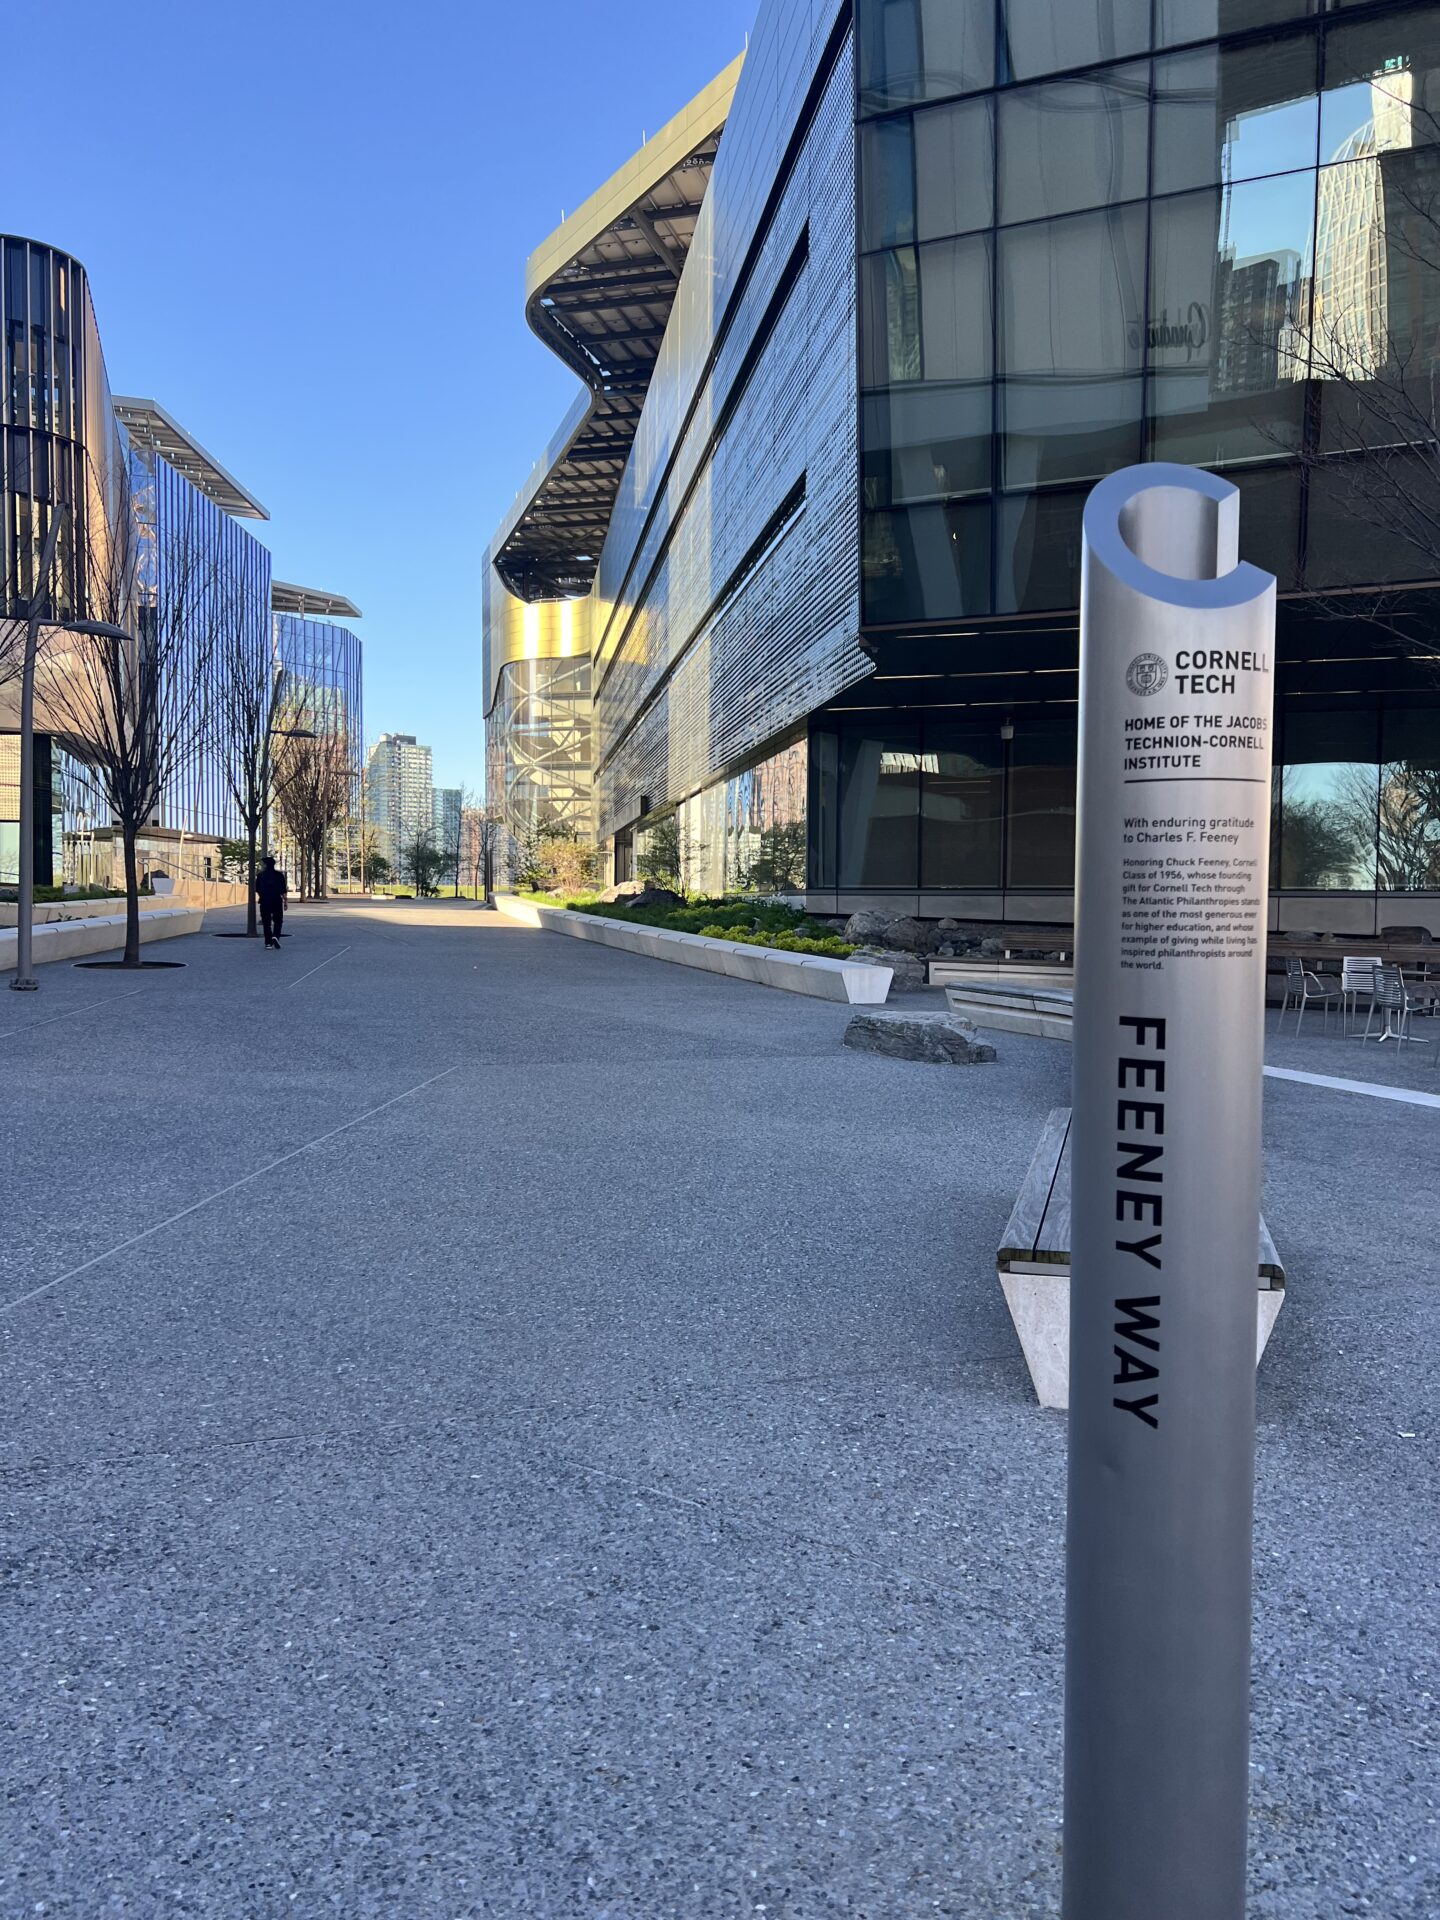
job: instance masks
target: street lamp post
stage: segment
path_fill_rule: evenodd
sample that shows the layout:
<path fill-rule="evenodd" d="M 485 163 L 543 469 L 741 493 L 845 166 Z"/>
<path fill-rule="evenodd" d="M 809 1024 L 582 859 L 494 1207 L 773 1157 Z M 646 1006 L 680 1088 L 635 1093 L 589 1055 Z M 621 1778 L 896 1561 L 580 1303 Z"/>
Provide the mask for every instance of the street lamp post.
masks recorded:
<path fill-rule="evenodd" d="M 63 506 L 56 509 L 48 527 L 27 615 L 25 647 L 23 660 L 20 726 L 18 890 L 16 968 L 9 985 L 16 991 L 35 991 L 39 987 L 33 971 L 34 828 L 34 697 L 38 640 L 42 610 L 65 510 Z"/>

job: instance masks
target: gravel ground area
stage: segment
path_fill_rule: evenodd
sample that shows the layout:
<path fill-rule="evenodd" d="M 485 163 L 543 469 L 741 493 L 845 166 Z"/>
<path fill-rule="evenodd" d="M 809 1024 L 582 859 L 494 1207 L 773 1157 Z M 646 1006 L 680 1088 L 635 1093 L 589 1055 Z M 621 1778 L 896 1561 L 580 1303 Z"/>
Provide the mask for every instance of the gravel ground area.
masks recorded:
<path fill-rule="evenodd" d="M 4 1540 L 0 1915 L 693 1920 L 1052 1916 L 1058 1908 L 1064 1417 L 1037 1410 L 994 1274 L 994 1250 L 1047 1109 L 1068 1099 L 1068 1048 L 1002 1035 L 995 1065 L 927 1068 L 841 1048 L 848 1010 L 524 929 L 472 908 L 343 905 L 296 910 L 281 953 L 207 933 L 165 948 L 186 969 L 140 976 L 46 967 L 36 996 L 0 995 L 9 1166 L 0 1277 L 0 1523 Z M 1251 1913 L 1272 1920 L 1430 1920 L 1440 1906 L 1435 1753 L 1437 1109 L 1268 1079 L 1266 1209 L 1292 1288 L 1261 1371 Z M 1274 1037 L 1275 1065 L 1440 1092 L 1433 1054 L 1316 1035 Z"/>

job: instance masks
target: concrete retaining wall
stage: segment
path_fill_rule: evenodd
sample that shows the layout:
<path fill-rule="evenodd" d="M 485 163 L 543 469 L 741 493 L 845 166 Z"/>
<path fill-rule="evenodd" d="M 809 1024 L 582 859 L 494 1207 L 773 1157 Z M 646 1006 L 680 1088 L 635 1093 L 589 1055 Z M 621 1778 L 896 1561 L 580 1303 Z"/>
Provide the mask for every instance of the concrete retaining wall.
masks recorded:
<path fill-rule="evenodd" d="M 123 949 L 125 934 L 124 912 L 34 926 L 33 933 L 33 957 L 35 964 L 89 957 Z M 141 914 L 140 933 L 142 944 L 200 932 L 205 914 L 201 908 L 160 906 L 147 909 Z M 0 971 L 14 970 L 16 963 L 16 930 L 0 930 Z"/>
<path fill-rule="evenodd" d="M 783 990 L 855 1005 L 883 1005 L 888 995 L 893 969 L 876 963 L 835 959 L 757 947 L 741 942 L 708 938 L 542 905 L 506 895 L 496 895 L 496 906 L 502 913 L 529 926 Z"/>

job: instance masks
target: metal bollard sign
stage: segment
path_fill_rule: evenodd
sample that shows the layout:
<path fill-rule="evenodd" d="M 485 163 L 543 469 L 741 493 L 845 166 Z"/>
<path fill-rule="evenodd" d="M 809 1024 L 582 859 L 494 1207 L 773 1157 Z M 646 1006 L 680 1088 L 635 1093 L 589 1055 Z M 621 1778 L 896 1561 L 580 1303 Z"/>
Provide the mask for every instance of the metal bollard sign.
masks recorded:
<path fill-rule="evenodd" d="M 1084 513 L 1074 1058 L 1063 1910 L 1065 1920 L 1244 1920 L 1246 1850 L 1260 1142 L 1275 603 L 1275 579 L 1238 560 L 1239 496 L 1231 484 L 1200 470 L 1158 463 L 1119 471 L 1093 489 Z"/>

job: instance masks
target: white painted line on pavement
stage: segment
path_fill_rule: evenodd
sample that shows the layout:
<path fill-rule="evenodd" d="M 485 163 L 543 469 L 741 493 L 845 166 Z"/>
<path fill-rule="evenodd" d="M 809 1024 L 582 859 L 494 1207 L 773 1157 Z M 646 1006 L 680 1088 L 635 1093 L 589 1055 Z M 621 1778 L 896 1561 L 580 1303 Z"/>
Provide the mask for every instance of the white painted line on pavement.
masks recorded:
<path fill-rule="evenodd" d="M 1440 1108 L 1440 1095 L 1403 1088 L 1327 1076 L 1295 1070 L 1266 1066 L 1264 1072 L 1266 1076 L 1315 1086 L 1323 1088 L 1432 1108 Z"/>
<path fill-rule="evenodd" d="M 109 999 L 87 1002 L 84 1006 L 0 1031 L 0 1038 L 10 1037 L 47 1024 L 106 1008 L 150 989 L 142 987 Z"/>
<path fill-rule="evenodd" d="M 352 949 L 348 944 L 303 974 L 287 984 L 287 990 L 300 984 L 314 973 Z"/>
<path fill-rule="evenodd" d="M 140 1243 L 218 1200 L 243 1188 L 272 1171 L 460 1070 L 458 1064 L 419 1083 L 260 1167 L 71 1269 L 55 1279 L 12 1300 L 0 1303 L 0 1314 L 6 1313 L 46 1294 L 73 1278 L 81 1275 L 114 1256 Z"/>

